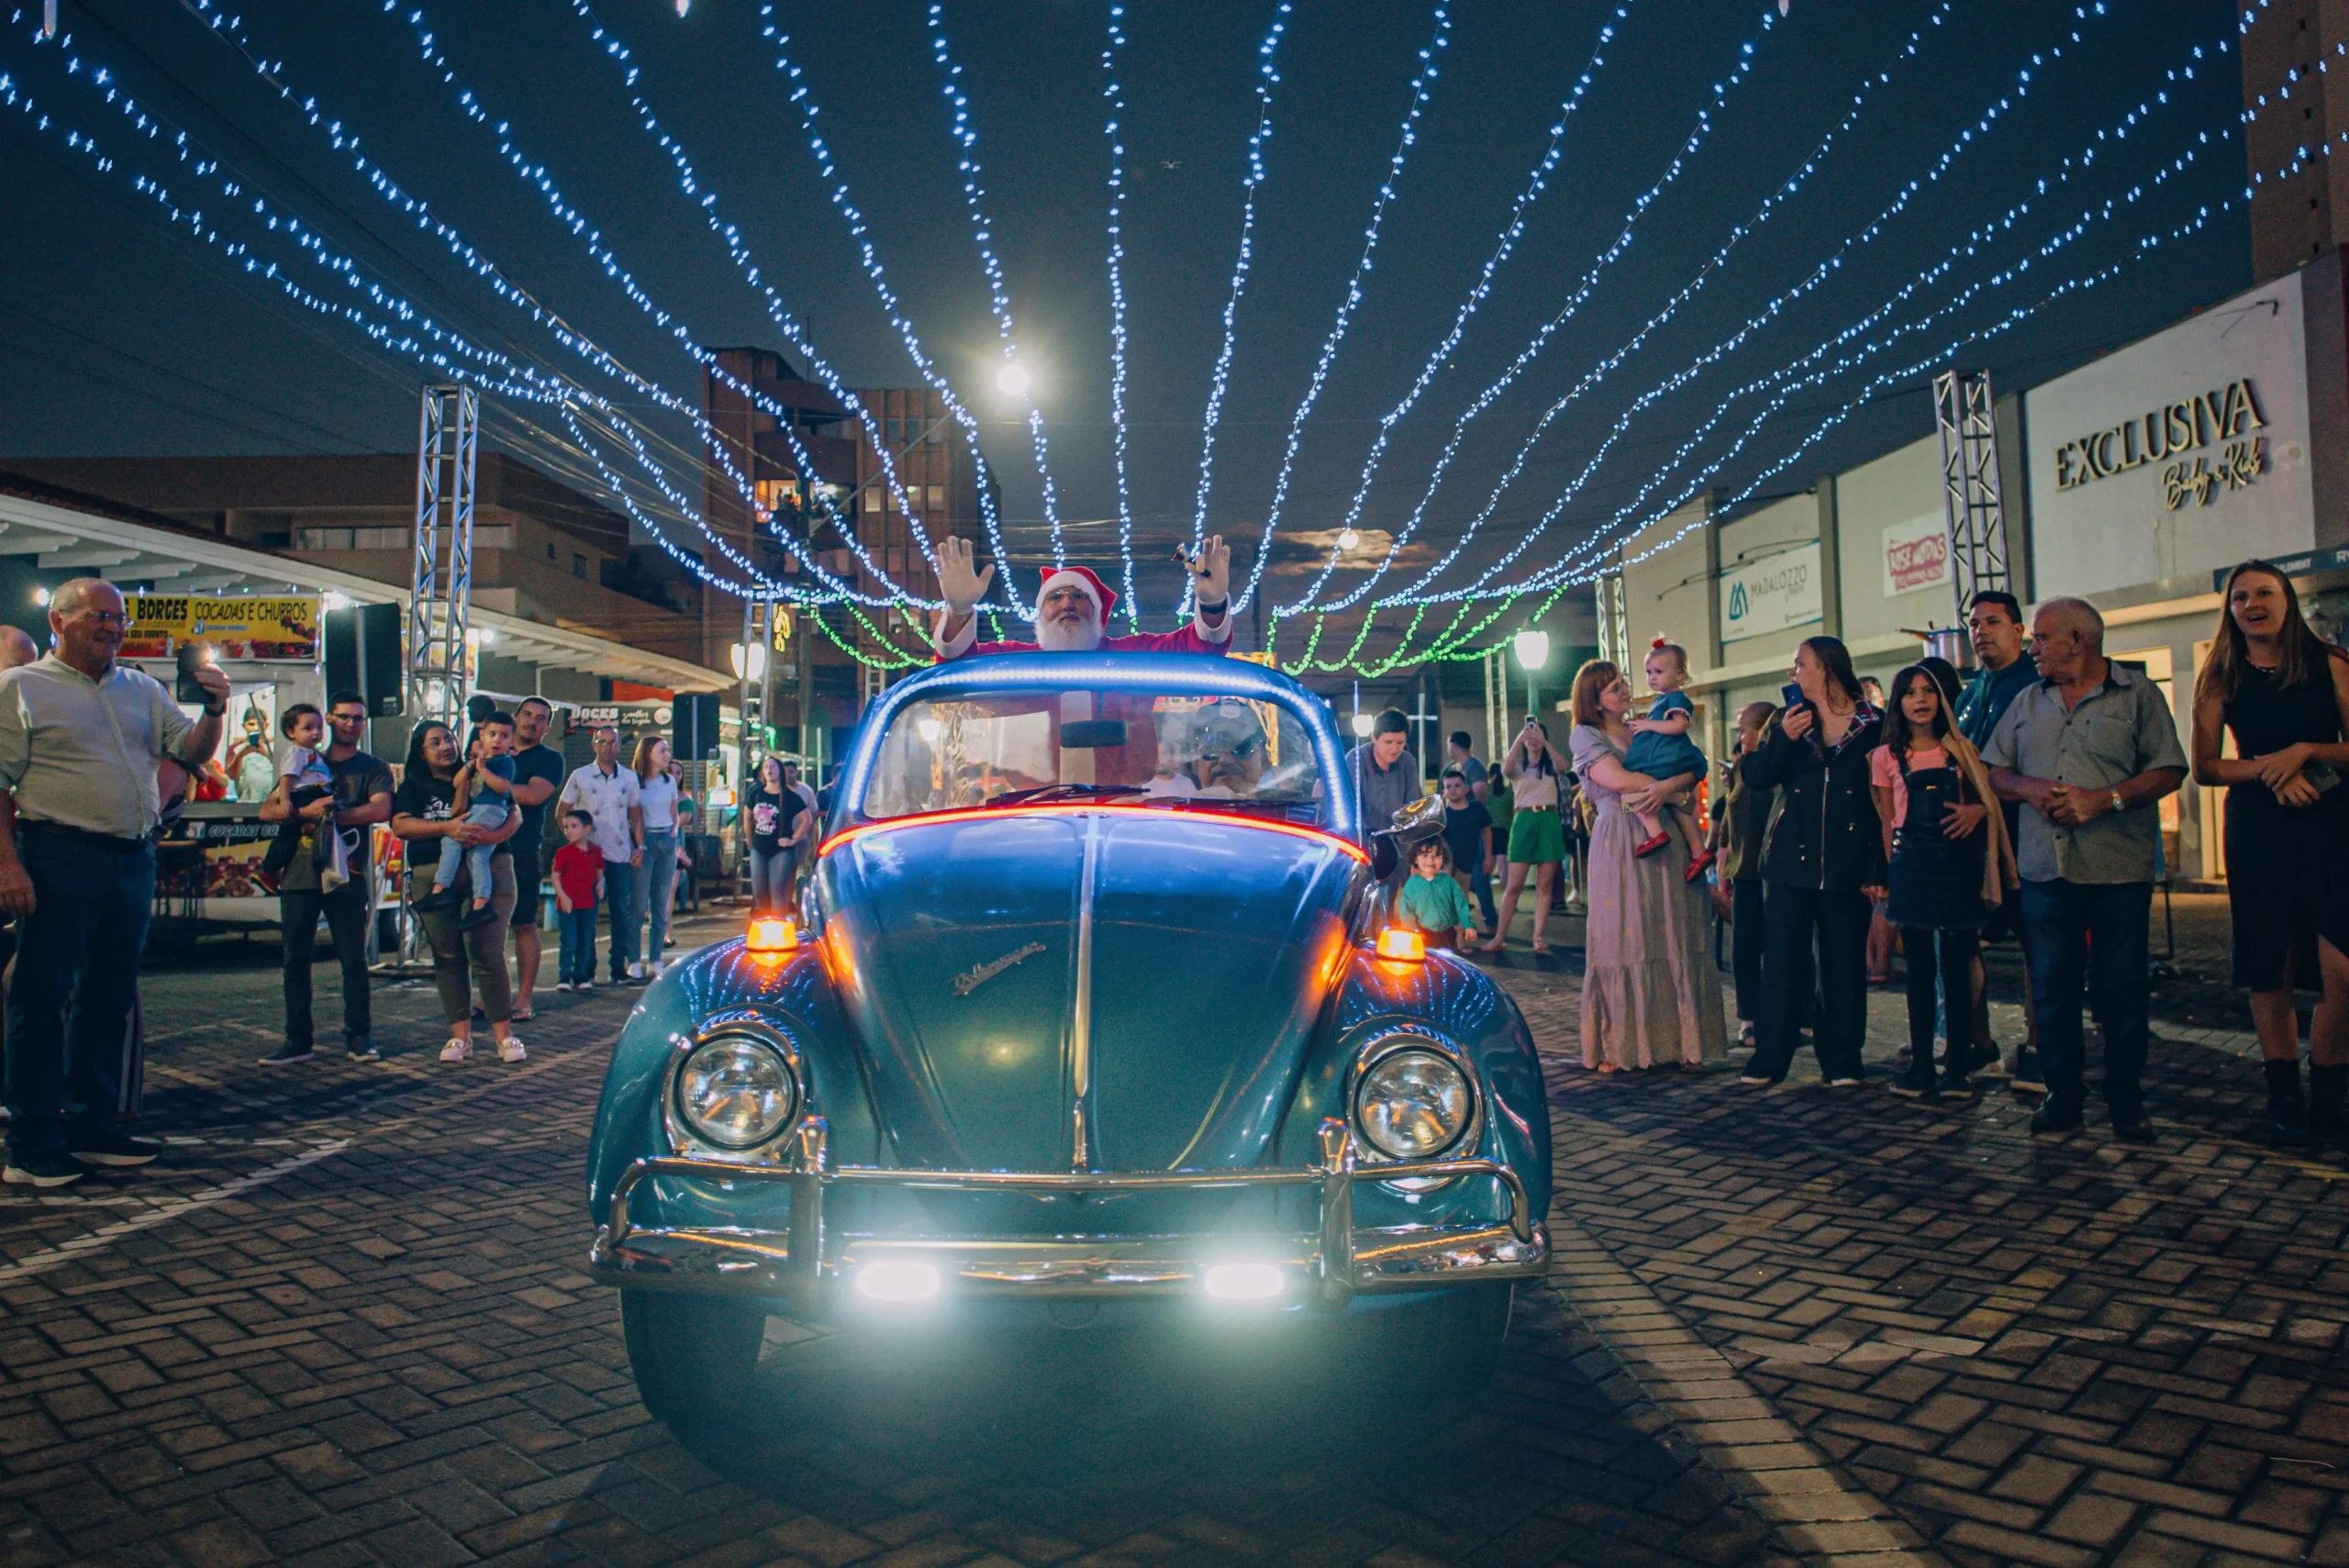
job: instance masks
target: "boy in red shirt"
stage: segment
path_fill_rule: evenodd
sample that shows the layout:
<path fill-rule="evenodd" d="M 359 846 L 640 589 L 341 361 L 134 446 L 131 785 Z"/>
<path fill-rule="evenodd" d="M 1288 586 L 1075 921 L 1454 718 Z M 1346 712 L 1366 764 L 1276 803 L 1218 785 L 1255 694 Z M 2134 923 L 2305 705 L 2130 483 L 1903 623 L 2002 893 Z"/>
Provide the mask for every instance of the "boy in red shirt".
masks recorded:
<path fill-rule="evenodd" d="M 564 813 L 561 825 L 566 842 L 553 856 L 559 935 L 558 991 L 588 990 L 594 988 L 596 914 L 603 876 L 604 856 L 593 840 L 593 818 L 585 810 L 573 809 Z"/>

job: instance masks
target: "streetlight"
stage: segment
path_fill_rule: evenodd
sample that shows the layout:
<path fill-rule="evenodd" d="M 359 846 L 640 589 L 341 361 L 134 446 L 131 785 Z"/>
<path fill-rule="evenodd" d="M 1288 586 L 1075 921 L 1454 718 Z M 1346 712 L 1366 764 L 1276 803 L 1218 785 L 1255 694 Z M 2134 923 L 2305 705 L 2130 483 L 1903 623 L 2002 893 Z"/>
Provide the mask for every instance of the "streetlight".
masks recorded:
<path fill-rule="evenodd" d="M 1373 715 L 1357 711 L 1352 716 L 1351 726 L 1353 733 L 1360 739 L 1367 740 L 1372 737 L 1375 720 Z"/>
<path fill-rule="evenodd" d="M 1516 633 L 1512 639 L 1512 651 L 1518 662 L 1527 673 L 1529 713 L 1538 713 L 1538 701 L 1535 695 L 1535 676 L 1547 663 L 1550 654 L 1550 639 L 1548 632 L 1529 627 Z"/>
<path fill-rule="evenodd" d="M 764 671 L 766 660 L 766 651 L 763 644 L 753 642 L 733 644 L 729 651 L 733 672 L 739 679 L 752 681 L 761 679 Z"/>
<path fill-rule="evenodd" d="M 1022 363 L 1016 360 L 1008 360 L 999 370 L 996 378 L 997 390 L 1011 397 L 1025 397 L 1032 384 L 1030 373 Z"/>

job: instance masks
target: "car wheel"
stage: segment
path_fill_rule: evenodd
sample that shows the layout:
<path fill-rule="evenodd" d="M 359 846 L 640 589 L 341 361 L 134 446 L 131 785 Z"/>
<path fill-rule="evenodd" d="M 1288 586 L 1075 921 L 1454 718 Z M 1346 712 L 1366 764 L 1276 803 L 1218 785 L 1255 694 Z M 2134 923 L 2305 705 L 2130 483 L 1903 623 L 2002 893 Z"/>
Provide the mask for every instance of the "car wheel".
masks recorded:
<path fill-rule="evenodd" d="M 640 1396 L 647 1410 L 676 1429 L 730 1424 L 741 1416 L 763 1337 L 766 1315 L 763 1307 L 722 1297 L 623 1289 L 620 1307 L 625 1342 Z"/>

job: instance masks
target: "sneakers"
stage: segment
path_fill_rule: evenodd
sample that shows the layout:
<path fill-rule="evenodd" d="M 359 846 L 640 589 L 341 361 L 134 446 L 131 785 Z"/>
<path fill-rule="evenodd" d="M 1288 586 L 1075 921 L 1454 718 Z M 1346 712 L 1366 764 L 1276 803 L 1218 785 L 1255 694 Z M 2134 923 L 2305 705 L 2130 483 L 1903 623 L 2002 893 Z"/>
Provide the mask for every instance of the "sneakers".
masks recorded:
<path fill-rule="evenodd" d="M 2115 1109 L 2112 1114 L 2113 1136 L 2121 1141 L 2140 1145 L 2152 1145 L 2157 1143 L 2157 1136 L 2152 1123 L 2142 1108 L 2132 1108 L 2127 1110 Z"/>
<path fill-rule="evenodd" d="M 569 993 L 574 991 L 574 986 L 573 983 L 567 980 L 558 981 L 556 988 L 559 993 Z"/>
<path fill-rule="evenodd" d="M 7 1154 L 5 1170 L 0 1170 L 0 1180 L 9 1184 L 48 1189 L 65 1186 L 80 1180 L 89 1173 L 88 1167 L 67 1153 L 58 1151 L 12 1151 Z"/>
<path fill-rule="evenodd" d="M 1784 1079 L 1757 1073 L 1748 1073 L 1741 1075 L 1737 1081 L 1742 1085 L 1754 1087 L 1771 1087 L 1782 1083 Z"/>
<path fill-rule="evenodd" d="M 575 989 L 582 992 L 591 991 L 595 989 L 595 984 L 592 978 L 584 978 L 576 983 Z"/>
<path fill-rule="evenodd" d="M 1973 1059 L 1968 1064 L 1966 1071 L 1970 1076 L 1988 1081 L 2006 1081 L 2011 1076 L 1995 1042 L 1984 1041 L 1976 1044 L 1973 1051 Z"/>
<path fill-rule="evenodd" d="M 457 1063 L 466 1062 L 472 1053 L 469 1040 L 452 1037 L 445 1043 L 439 1055 L 439 1061 L 443 1063 Z"/>
<path fill-rule="evenodd" d="M 84 1164 L 120 1168 L 145 1166 L 159 1158 L 162 1151 L 162 1145 L 131 1138 L 116 1129 L 102 1133 L 70 1136 L 69 1157 Z"/>
<path fill-rule="evenodd" d="M 2082 1126 L 2085 1120 L 2082 1106 L 2077 1103 L 2051 1095 L 2033 1113 L 2030 1121 L 2030 1129 L 2034 1134 L 2069 1131 Z"/>
<path fill-rule="evenodd" d="M 1741 1021 L 1737 1043 L 1737 1048 L 1750 1051 L 1758 1048 L 1758 1037 L 1754 1023 L 1750 1019 Z"/>
<path fill-rule="evenodd" d="M 524 1044 L 518 1038 L 510 1037 L 497 1045 L 497 1053 L 501 1062 L 509 1063 L 519 1062 L 527 1060 L 527 1051 Z"/>
<path fill-rule="evenodd" d="M 1929 1100 L 1937 1099 L 1937 1081 L 1929 1060 L 1920 1065 L 1913 1062 L 1888 1084 L 1891 1094 L 1905 1098 Z"/>
<path fill-rule="evenodd" d="M 1944 1072 L 1938 1084 L 1936 1091 L 1939 1098 L 1947 1101 L 1971 1102 L 1976 1096 L 1976 1091 L 1966 1073 Z"/>
<path fill-rule="evenodd" d="M 2013 1088 L 2022 1091 L 2044 1094 L 2048 1092 L 2036 1051 L 2028 1045 L 2017 1048 L 2009 1064 L 2009 1075 Z"/>
<path fill-rule="evenodd" d="M 1826 1086 L 1832 1088 L 1849 1088 L 1862 1086 L 1863 1079 L 1857 1076 L 1845 1076 L 1826 1079 Z"/>
<path fill-rule="evenodd" d="M 312 1046 L 297 1046 L 289 1041 L 281 1046 L 276 1051 L 257 1060 L 259 1064 L 268 1066 L 279 1066 L 294 1064 L 311 1060 L 317 1053 Z"/>
<path fill-rule="evenodd" d="M 642 961 L 631 961 L 627 968 L 626 977 L 629 982 L 640 983 L 647 979 L 646 965 Z"/>
<path fill-rule="evenodd" d="M 376 1062 L 382 1060 L 380 1051 L 373 1046 L 370 1038 L 365 1036 L 346 1037 L 346 1058 L 353 1062 Z"/>

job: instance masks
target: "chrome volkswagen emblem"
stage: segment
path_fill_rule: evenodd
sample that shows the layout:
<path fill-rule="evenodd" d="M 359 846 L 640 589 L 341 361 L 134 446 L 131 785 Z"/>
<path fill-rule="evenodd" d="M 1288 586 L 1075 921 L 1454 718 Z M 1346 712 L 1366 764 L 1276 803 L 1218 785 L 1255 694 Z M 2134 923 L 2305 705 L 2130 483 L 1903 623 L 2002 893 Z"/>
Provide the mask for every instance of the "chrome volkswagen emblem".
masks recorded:
<path fill-rule="evenodd" d="M 997 958 L 954 976 L 952 981 L 952 988 L 958 996 L 967 996 L 981 985 L 1030 957 L 1045 951 L 1045 944 L 1040 941 L 1032 941 Z"/>

